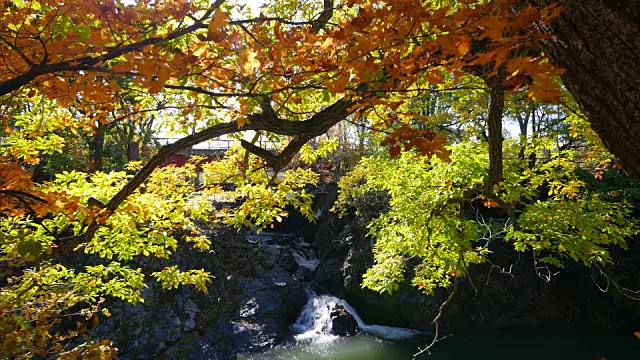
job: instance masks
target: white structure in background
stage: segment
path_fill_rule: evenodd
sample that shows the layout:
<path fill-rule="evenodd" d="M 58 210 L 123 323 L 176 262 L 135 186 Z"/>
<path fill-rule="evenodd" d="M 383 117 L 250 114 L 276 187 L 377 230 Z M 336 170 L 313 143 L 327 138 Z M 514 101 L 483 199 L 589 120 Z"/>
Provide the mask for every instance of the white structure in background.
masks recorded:
<path fill-rule="evenodd" d="M 239 140 L 225 135 L 220 137 L 214 138 L 204 142 L 199 143 L 177 153 L 180 155 L 184 155 L 188 156 L 195 155 L 211 156 L 216 155 L 221 155 L 232 146 L 237 146 L 241 143 Z M 152 138 L 161 146 L 171 144 L 184 137 L 175 135 L 171 136 L 165 133 L 161 132 Z M 261 136 L 258 140 L 255 145 L 268 150 L 273 150 L 275 145 Z M 252 131 L 247 131 L 243 138 L 248 141 L 252 140 L 255 133 Z"/>

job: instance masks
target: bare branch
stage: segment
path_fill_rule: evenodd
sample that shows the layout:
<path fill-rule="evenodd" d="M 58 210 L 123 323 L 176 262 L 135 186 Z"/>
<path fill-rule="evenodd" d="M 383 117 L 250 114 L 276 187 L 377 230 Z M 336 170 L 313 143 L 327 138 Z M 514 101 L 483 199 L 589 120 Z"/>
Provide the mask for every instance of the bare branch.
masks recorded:
<path fill-rule="evenodd" d="M 596 264 L 595 265 L 601 275 L 605 278 L 606 282 L 606 286 L 604 288 L 596 282 L 592 274 L 590 275 L 592 280 L 601 292 L 605 293 L 609 291 L 611 285 L 622 295 L 629 299 L 636 301 L 640 301 L 640 290 L 632 290 L 622 286 L 616 281 L 608 274 L 604 270 L 600 265 Z"/>
<path fill-rule="evenodd" d="M 457 290 L 459 278 L 454 281 L 453 289 L 447 298 L 441 305 L 438 313 L 431 323 L 435 325 L 435 333 L 431 343 L 422 349 L 418 348 L 420 350 L 413 355 L 413 360 L 420 356 L 426 353 L 430 355 L 430 349 L 438 342 L 452 335 L 451 334 L 440 337 L 439 332 L 439 321 L 444 312 L 446 308 L 451 302 Z"/>
<path fill-rule="evenodd" d="M 311 30 L 313 32 L 319 32 L 328 22 L 332 18 L 333 14 L 333 6 L 334 0 L 324 0 L 322 13 L 319 16 L 313 23 Z"/>
<path fill-rule="evenodd" d="M 286 165 L 305 142 L 312 138 L 323 134 L 330 128 L 351 114 L 356 101 L 347 98 L 342 98 L 305 121 L 290 121 L 257 114 L 249 116 L 249 120 L 241 128 L 238 122 L 218 124 L 183 138 L 171 144 L 163 146 L 153 158 L 116 194 L 106 204 L 103 210 L 107 215 L 112 214 L 154 171 L 158 167 L 170 156 L 181 150 L 210 139 L 216 137 L 248 130 L 265 131 L 277 134 L 298 137 L 298 141 L 294 139 L 280 155 L 281 166 Z M 70 244 L 64 250 L 71 250 L 81 243 L 90 241 L 101 224 L 93 220 L 89 225 L 83 238 Z"/>

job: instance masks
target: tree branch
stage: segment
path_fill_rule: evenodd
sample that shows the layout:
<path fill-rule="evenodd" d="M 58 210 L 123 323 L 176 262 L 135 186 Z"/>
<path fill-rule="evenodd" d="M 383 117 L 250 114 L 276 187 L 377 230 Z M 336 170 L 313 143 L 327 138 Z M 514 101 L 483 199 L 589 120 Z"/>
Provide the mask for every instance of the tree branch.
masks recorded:
<path fill-rule="evenodd" d="M 342 98 L 305 121 L 290 121 L 257 114 L 249 116 L 249 121 L 241 128 L 237 122 L 218 124 L 162 147 L 124 187 L 108 201 L 103 210 L 108 216 L 114 212 L 152 173 L 159 166 L 170 156 L 181 150 L 215 137 L 248 130 L 261 131 L 267 131 L 275 134 L 299 137 L 299 141 L 294 139 L 280 155 L 280 162 L 289 161 L 307 140 L 323 134 L 330 128 L 351 114 L 356 102 L 349 98 Z M 84 238 L 69 244 L 64 250 L 71 250 L 80 244 L 91 240 L 101 225 L 95 220 L 88 225 Z"/>
<path fill-rule="evenodd" d="M 333 14 L 333 6 L 334 0 L 324 0 L 322 13 L 319 16 L 314 22 L 312 26 L 311 31 L 315 33 L 320 31 L 328 22 L 332 18 Z"/>
<path fill-rule="evenodd" d="M 450 304 L 454 296 L 457 291 L 458 281 L 459 278 L 456 278 L 452 291 L 447 298 L 441 305 L 438 313 L 432 322 L 435 326 L 435 333 L 431 343 L 422 349 L 418 348 L 420 352 L 418 352 L 413 355 L 413 359 L 415 359 L 421 355 L 425 353 L 430 354 L 430 349 L 438 342 L 450 336 L 451 335 L 447 335 L 443 337 L 439 337 L 439 321 L 444 312 L 445 308 Z"/>
<path fill-rule="evenodd" d="M 105 54 L 97 56 L 88 56 L 72 59 L 51 64 L 37 64 L 30 67 L 29 71 L 6 81 L 0 83 L 0 96 L 3 96 L 19 89 L 39 76 L 54 73 L 66 71 L 93 71 L 98 70 L 95 67 L 107 61 L 132 52 L 139 51 L 147 46 L 165 43 L 195 31 L 199 29 L 203 29 L 207 27 L 203 20 L 210 17 L 224 2 L 224 0 L 216 0 L 199 21 L 191 25 L 175 31 L 165 36 L 157 37 L 152 37 L 124 46 L 116 46 L 111 48 L 107 48 Z"/>

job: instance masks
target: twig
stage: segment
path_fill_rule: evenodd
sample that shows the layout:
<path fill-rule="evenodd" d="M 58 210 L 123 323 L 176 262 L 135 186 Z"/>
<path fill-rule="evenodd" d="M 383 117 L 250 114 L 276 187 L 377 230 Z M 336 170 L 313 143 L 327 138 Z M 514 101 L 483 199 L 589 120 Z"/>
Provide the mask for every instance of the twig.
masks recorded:
<path fill-rule="evenodd" d="M 604 288 L 599 285 L 595 280 L 592 273 L 590 276 L 592 280 L 601 292 L 605 293 L 609 291 L 611 285 L 620 292 L 620 294 L 632 300 L 636 301 L 640 301 L 640 291 L 636 290 L 635 291 L 627 288 L 620 285 L 605 272 L 603 268 L 599 264 L 594 264 L 599 271 L 601 275 L 605 278 L 607 282 Z"/>
<path fill-rule="evenodd" d="M 446 335 L 442 337 L 439 336 L 439 321 L 444 312 L 445 308 L 450 304 L 456 292 L 457 292 L 458 278 L 456 278 L 452 291 L 447 298 L 441 305 L 438 313 L 431 323 L 435 325 L 435 333 L 431 343 L 422 349 L 418 348 L 418 352 L 414 354 L 412 358 L 415 359 L 421 355 L 425 353 L 430 354 L 430 350 L 436 343 L 445 339 L 451 336 L 451 334 Z"/>
<path fill-rule="evenodd" d="M 536 257 L 536 252 L 534 248 L 533 250 L 533 262 L 534 268 L 538 277 L 545 281 L 547 283 L 551 282 L 552 277 L 557 275 L 561 272 L 559 271 L 552 273 L 550 268 L 546 265 L 537 265 L 539 264 Z M 541 271 L 539 270 L 545 270 L 547 274 L 545 274 Z"/>
<path fill-rule="evenodd" d="M 515 278 L 515 277 L 512 273 L 513 267 L 517 265 L 521 259 L 521 255 L 522 254 L 518 253 L 518 258 L 513 264 L 509 265 L 509 269 L 507 271 L 505 267 L 500 267 L 500 266 L 493 263 L 493 262 L 486 258 L 485 259 L 491 266 L 491 268 L 487 276 L 486 284 L 488 284 L 493 270 L 496 269 L 502 274 L 507 275 L 513 278 Z"/>

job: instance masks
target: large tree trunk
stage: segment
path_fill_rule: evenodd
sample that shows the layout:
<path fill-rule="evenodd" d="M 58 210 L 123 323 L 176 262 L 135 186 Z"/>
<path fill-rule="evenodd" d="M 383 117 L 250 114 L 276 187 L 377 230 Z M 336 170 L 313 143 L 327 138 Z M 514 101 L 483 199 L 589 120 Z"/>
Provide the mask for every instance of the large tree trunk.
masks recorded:
<path fill-rule="evenodd" d="M 554 38 L 543 43 L 543 50 L 548 53 L 555 63 L 567 71 L 562 77 L 565 84 L 588 117 L 591 124 L 609 150 L 622 161 L 626 169 L 637 176 L 640 176 L 640 0 L 561 0 L 566 9 L 555 21 L 551 29 Z M 527 0 L 534 5 L 547 5 L 558 0 Z"/>
<path fill-rule="evenodd" d="M 92 135 L 89 141 L 89 166 L 88 173 L 94 173 L 98 171 L 102 171 L 103 167 L 103 157 L 104 151 L 105 133 L 106 129 L 104 125 L 98 123 L 96 132 Z"/>
<path fill-rule="evenodd" d="M 488 190 L 492 191 L 494 185 L 502 181 L 503 165 L 503 156 L 502 147 L 504 138 L 502 132 L 502 122 L 504 107 L 505 91 L 502 84 L 502 76 L 496 74 L 485 81 L 489 90 L 489 108 L 487 120 L 488 125 L 489 165 L 489 171 Z"/>
<path fill-rule="evenodd" d="M 131 140 L 130 140 L 127 145 L 127 160 L 128 162 L 135 161 L 139 161 L 140 159 L 140 154 L 139 156 L 140 150 L 139 143 L 135 141 Z"/>

